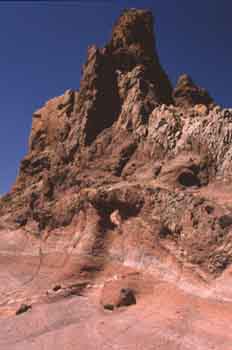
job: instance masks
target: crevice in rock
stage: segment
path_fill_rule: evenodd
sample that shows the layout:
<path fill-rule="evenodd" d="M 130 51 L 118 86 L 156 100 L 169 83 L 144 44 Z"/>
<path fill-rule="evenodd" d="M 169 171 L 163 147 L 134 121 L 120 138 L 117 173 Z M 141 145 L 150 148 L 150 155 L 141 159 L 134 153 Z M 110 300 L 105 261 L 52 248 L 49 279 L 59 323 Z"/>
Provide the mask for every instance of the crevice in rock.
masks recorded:
<path fill-rule="evenodd" d="M 95 100 L 88 114 L 87 120 L 84 131 L 85 135 L 85 141 L 87 145 L 90 145 L 103 130 L 112 126 L 112 125 L 117 119 L 120 113 L 121 109 L 121 102 L 118 90 L 116 75 L 112 68 L 111 63 L 108 57 L 104 57 L 98 68 L 96 88 L 97 93 L 95 97 Z"/>
<path fill-rule="evenodd" d="M 186 187 L 199 186 L 200 184 L 200 182 L 196 175 L 193 172 L 189 171 L 186 170 L 181 173 L 178 178 L 178 182 L 183 186 Z"/>

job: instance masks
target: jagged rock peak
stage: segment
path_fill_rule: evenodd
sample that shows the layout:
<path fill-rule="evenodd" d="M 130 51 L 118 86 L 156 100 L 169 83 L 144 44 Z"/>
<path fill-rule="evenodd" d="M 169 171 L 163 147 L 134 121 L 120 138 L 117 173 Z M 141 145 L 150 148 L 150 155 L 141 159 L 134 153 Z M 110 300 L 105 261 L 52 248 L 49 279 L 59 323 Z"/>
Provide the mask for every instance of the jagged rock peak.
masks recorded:
<path fill-rule="evenodd" d="M 182 74 L 179 78 L 177 82 L 177 84 L 173 92 L 173 98 L 176 105 L 182 107 L 191 107 L 195 105 L 200 104 L 208 106 L 213 105 L 213 100 L 209 94 L 206 90 L 196 85 L 190 76 L 186 74 Z"/>
<path fill-rule="evenodd" d="M 190 86 L 195 85 L 192 78 L 187 74 L 183 74 L 178 78 L 177 85 L 178 86 Z"/>
<path fill-rule="evenodd" d="M 117 21 L 113 28 L 111 40 L 105 49 L 109 54 L 111 58 L 111 63 L 115 70 L 119 70 L 122 72 L 130 72 L 138 65 L 143 66 L 144 72 L 149 81 L 154 84 L 154 88 L 156 97 L 156 102 L 159 103 L 172 104 L 172 87 L 167 75 L 163 69 L 159 61 L 159 57 L 156 49 L 154 29 L 154 21 L 152 13 L 149 9 L 125 9 Z"/>
<path fill-rule="evenodd" d="M 133 50 L 137 52 L 137 54 L 148 56 L 154 56 L 155 48 L 155 41 L 153 29 L 154 23 L 152 12 L 148 10 L 144 9 L 137 9 L 133 8 L 124 10 L 123 12 L 117 21 L 113 29 L 111 42 L 110 43 L 111 48 L 115 50 L 120 49 L 124 49 Z"/>

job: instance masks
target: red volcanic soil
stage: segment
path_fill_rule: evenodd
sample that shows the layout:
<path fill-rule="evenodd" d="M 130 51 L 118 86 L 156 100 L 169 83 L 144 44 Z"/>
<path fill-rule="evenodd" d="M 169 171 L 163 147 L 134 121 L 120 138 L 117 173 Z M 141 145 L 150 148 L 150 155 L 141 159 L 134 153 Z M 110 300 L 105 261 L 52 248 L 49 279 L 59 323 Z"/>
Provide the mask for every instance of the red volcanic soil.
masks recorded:
<path fill-rule="evenodd" d="M 1 330 L 0 337 L 0 344 L 2 349 L 74 349 L 194 349 L 231 349 L 232 339 L 231 333 L 232 303 L 217 297 L 214 292 L 214 288 L 209 285 L 195 282 L 194 287 L 180 275 L 178 284 L 155 278 L 152 274 L 142 273 L 133 269 L 112 265 L 97 280 L 90 282 L 89 287 L 84 293 L 65 294 L 71 284 L 66 279 L 66 286 L 62 285 L 62 290 L 48 294 L 48 286 L 55 285 L 54 272 L 51 268 L 45 268 L 34 277 L 34 270 L 29 266 L 33 263 L 33 259 L 28 258 L 24 264 L 16 259 L 12 262 L 9 258 L 1 258 L 1 285 L 9 282 L 11 288 L 5 291 L 4 302 L 1 306 L 1 312 L 3 317 L 0 321 Z M 107 292 L 108 301 L 116 289 L 127 286 L 134 287 L 137 303 L 128 307 L 119 308 L 113 311 L 104 310 L 99 299 L 103 284 Z M 22 302 L 32 305 L 31 309 L 21 315 L 15 316 L 15 311 Z M 24 284 L 19 286 L 22 279 L 22 273 L 24 273 Z M 17 262 L 21 269 L 16 268 Z M 5 290 L 2 288 L 2 296 Z"/>

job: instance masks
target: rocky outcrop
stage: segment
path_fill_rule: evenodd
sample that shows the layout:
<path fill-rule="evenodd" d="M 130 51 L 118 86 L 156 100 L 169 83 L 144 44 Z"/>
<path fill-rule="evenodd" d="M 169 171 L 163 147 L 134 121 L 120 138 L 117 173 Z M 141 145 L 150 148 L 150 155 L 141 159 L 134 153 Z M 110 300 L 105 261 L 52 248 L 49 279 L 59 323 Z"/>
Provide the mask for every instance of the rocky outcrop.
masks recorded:
<path fill-rule="evenodd" d="M 128 72 L 138 65 L 142 65 L 144 69 L 145 79 L 149 81 L 153 84 L 153 88 L 155 95 L 155 99 L 160 103 L 164 103 L 168 104 L 172 102 L 171 93 L 172 90 L 171 85 L 166 74 L 160 65 L 158 55 L 156 48 L 155 37 L 153 31 L 153 17 L 150 11 L 146 10 L 128 9 L 130 10 L 125 10 L 118 20 L 113 30 L 112 38 L 108 46 L 110 52 L 112 56 L 115 68 L 123 72 Z"/>
<path fill-rule="evenodd" d="M 28 153 L 22 161 L 18 178 L 12 192 L 1 199 L 0 209 L 2 217 L 17 227 L 26 227 L 38 235 L 42 235 L 47 231 L 70 225 L 78 218 L 81 209 L 88 217 L 89 205 L 93 208 L 97 229 L 101 238 L 101 226 L 105 230 L 118 227 L 110 220 L 112 212 L 117 212 L 121 219 L 120 228 L 122 232 L 123 222 L 128 216 L 136 216 L 148 200 L 142 191 L 154 181 L 167 189 L 182 191 L 189 188 L 203 188 L 219 177 L 229 180 L 231 176 L 230 155 L 230 124 L 231 111 L 213 107 L 213 101 L 206 91 L 196 86 L 187 75 L 181 76 L 173 93 L 170 83 L 159 62 L 153 31 L 153 18 L 149 10 L 124 10 L 114 27 L 111 40 L 104 48 L 89 47 L 86 63 L 83 68 L 83 73 L 79 91 L 68 90 L 64 94 L 49 101 L 40 109 L 34 112 Z M 113 193 L 114 199 L 105 199 L 112 194 L 108 189 L 118 187 Z M 139 185 L 138 194 L 134 195 L 132 184 Z M 176 106 L 169 105 L 173 97 Z M 164 204 L 163 214 L 167 211 Z"/>
<path fill-rule="evenodd" d="M 21 163 L 19 174 L 11 192 L 0 199 L 0 223 L 1 243 L 0 254 L 17 260 L 17 270 L 21 279 L 24 269 L 33 276 L 29 279 L 28 295 L 20 294 L 14 305 L 33 302 L 34 288 L 40 288 L 35 300 L 50 302 L 74 295 L 79 296 L 89 292 L 91 297 L 98 298 L 104 307 L 111 309 L 133 304 L 132 310 L 136 309 L 141 299 L 152 293 L 154 281 L 171 283 L 189 293 L 215 296 L 232 301 L 231 289 L 218 286 L 217 281 L 227 275 L 232 259 L 232 206 L 231 202 L 232 110 L 222 108 L 216 105 L 206 90 L 199 87 L 186 75 L 181 76 L 174 91 L 159 61 L 153 29 L 153 19 L 150 11 L 131 9 L 123 12 L 114 27 L 111 40 L 104 48 L 89 47 L 79 91 L 69 90 L 62 95 L 51 100 L 34 113 L 28 151 Z M 122 271 L 133 275 L 139 273 L 140 279 L 132 280 L 118 277 Z M 5 292 L 6 305 L 12 303 Z M 51 290 L 54 285 L 59 288 Z"/>
<path fill-rule="evenodd" d="M 184 74 L 179 77 L 176 87 L 173 91 L 173 98 L 176 106 L 183 107 L 193 107 L 194 105 L 198 105 L 213 106 L 213 100 L 205 89 L 201 88 L 196 85 L 195 84 L 191 78 L 191 77 L 186 74 Z"/>

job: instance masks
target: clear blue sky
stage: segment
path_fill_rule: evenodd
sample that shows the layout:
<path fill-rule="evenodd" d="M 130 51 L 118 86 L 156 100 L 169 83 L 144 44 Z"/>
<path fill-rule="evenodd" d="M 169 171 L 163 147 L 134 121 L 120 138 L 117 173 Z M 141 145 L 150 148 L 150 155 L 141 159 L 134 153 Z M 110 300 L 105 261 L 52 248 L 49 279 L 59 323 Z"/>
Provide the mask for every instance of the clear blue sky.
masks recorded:
<path fill-rule="evenodd" d="M 50 1 L 0 2 L 0 43 L 1 47 L 0 66 L 1 114 L 0 139 L 0 194 L 8 191 L 16 176 L 20 160 L 26 153 L 32 113 L 51 97 L 62 94 L 67 88 L 79 88 L 81 65 L 85 62 L 87 45 L 95 43 L 102 47 L 110 36 L 112 26 L 122 9 L 126 7 L 147 7 L 152 9 L 155 15 L 156 21 L 157 44 L 161 61 L 173 83 L 182 72 L 189 73 L 197 83 L 208 89 L 218 103 L 225 106 L 232 106 L 232 73 L 231 69 L 232 61 L 232 23 L 231 19 L 232 7 L 232 0 L 196 0 L 192 1 L 180 0 L 160 0 L 122 1 L 118 0 L 98 1 L 88 1 Z"/>

